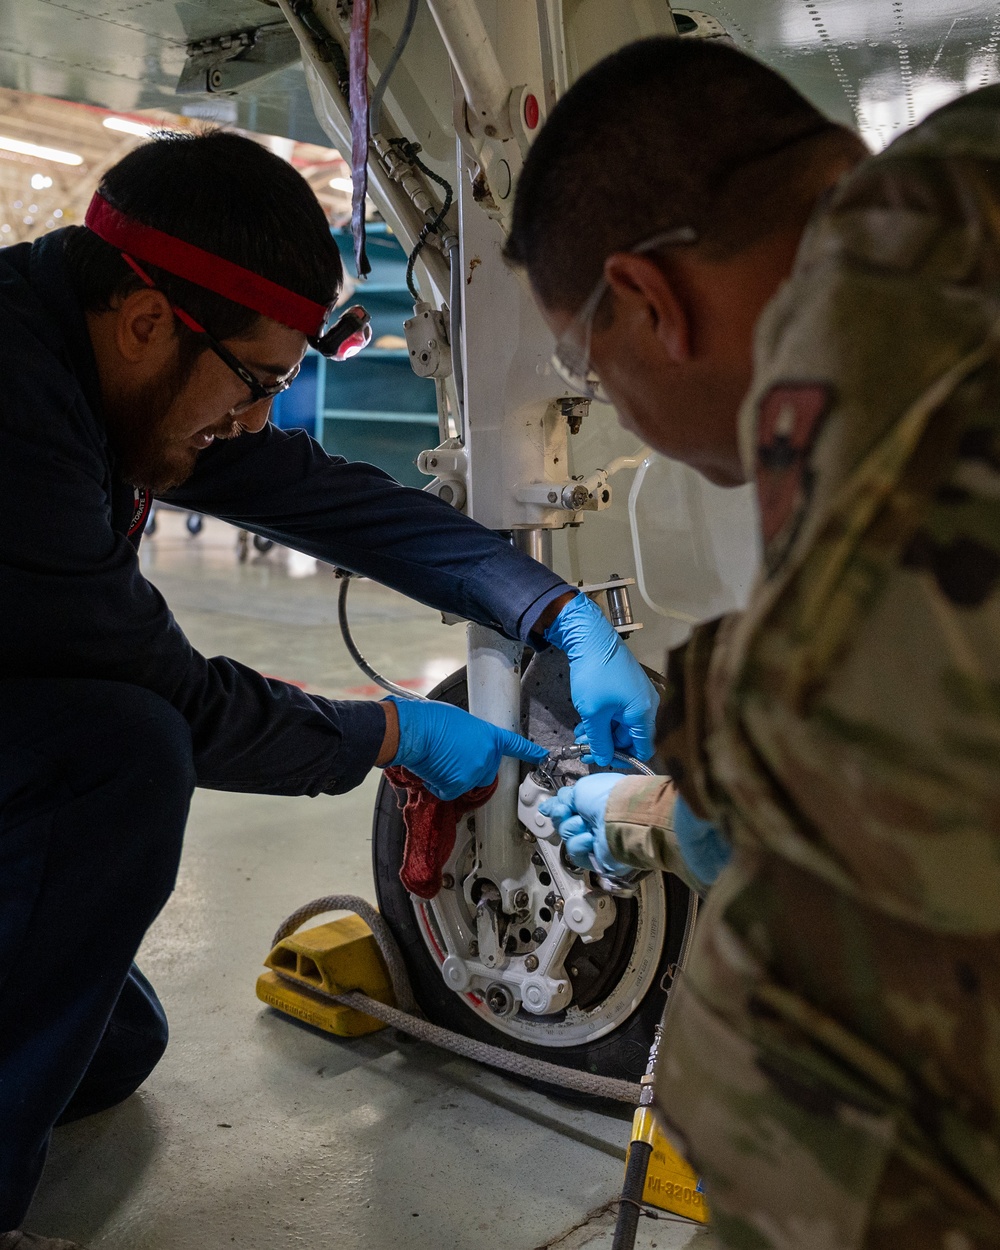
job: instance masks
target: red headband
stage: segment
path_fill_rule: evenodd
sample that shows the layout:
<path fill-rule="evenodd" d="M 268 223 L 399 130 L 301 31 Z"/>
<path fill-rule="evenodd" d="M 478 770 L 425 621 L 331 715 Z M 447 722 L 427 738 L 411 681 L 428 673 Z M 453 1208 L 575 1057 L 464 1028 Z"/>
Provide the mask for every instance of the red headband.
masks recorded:
<path fill-rule="evenodd" d="M 86 212 L 85 225 L 105 242 L 135 257 L 312 337 L 320 335 L 327 318 L 328 307 L 317 303 L 232 262 L 152 227 L 139 223 L 117 210 L 99 194 L 95 193 Z"/>

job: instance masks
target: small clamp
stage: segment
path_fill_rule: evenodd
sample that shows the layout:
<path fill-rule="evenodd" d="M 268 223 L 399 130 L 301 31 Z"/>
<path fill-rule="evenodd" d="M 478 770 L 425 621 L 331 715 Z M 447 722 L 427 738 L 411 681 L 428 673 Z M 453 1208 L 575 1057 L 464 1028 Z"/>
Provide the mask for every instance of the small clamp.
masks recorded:
<path fill-rule="evenodd" d="M 560 764 L 572 759 L 580 759 L 590 750 L 588 746 L 580 744 L 574 744 L 549 753 L 546 759 L 538 765 L 536 769 L 532 771 L 531 776 L 537 783 L 554 794 L 560 788 L 555 779 L 555 773 Z"/>

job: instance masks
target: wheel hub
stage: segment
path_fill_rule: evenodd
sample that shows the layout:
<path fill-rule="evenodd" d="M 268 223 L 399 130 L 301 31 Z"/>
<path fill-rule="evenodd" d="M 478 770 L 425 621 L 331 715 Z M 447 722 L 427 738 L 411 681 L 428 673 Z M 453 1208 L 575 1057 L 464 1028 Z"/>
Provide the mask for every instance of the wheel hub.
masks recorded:
<path fill-rule="evenodd" d="M 446 985 L 493 1029 L 521 1041 L 549 1047 L 571 1047 L 595 1041 L 626 1023 L 655 983 L 667 929 L 667 891 L 662 873 L 626 885 L 571 866 L 563 857 L 561 838 L 536 808 L 558 781 L 554 778 L 524 779 L 508 824 L 489 831 L 475 813 L 459 822 L 455 848 L 443 871 L 444 886 L 432 901 L 410 898 L 420 934 Z M 522 681 L 525 703 L 523 730 L 547 749 L 568 757 L 577 717 L 571 701 L 564 655 L 552 649 L 534 655 Z M 589 770 L 579 758 L 564 758 L 560 766 L 560 780 L 573 782 Z"/>
<path fill-rule="evenodd" d="M 445 983 L 503 1031 L 520 1034 L 544 1024 L 553 1037 L 551 1044 L 573 1045 L 582 1026 L 591 1038 L 616 1025 L 619 1005 L 629 1007 L 641 998 L 652 982 L 665 923 L 665 902 L 661 878 L 653 875 L 629 887 L 612 888 L 597 874 L 578 870 L 565 859 L 557 832 L 536 808 L 552 791 L 530 775 L 522 784 L 519 796 L 520 877 L 499 884 L 481 875 L 473 820 L 462 823 L 445 875 L 446 885 L 432 901 L 419 904 L 425 941 L 438 962 Z M 640 946 L 654 955 L 643 960 L 628 959 Z M 510 901 L 506 912 L 501 904 L 504 896 Z"/>

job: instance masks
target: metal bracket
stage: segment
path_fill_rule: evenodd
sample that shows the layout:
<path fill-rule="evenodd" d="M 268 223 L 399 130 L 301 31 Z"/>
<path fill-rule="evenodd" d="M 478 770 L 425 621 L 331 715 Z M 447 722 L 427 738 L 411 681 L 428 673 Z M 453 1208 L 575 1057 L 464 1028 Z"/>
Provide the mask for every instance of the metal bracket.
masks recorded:
<path fill-rule="evenodd" d="M 636 579 L 613 576 L 608 581 L 594 584 L 578 584 L 580 593 L 593 597 L 601 593 L 606 593 L 609 619 L 613 627 L 625 640 L 634 632 L 643 628 L 643 623 L 634 621 L 629 591 L 629 587 L 636 585 Z"/>
<path fill-rule="evenodd" d="M 419 472 L 435 479 L 423 488 L 427 493 L 433 494 L 460 510 L 465 506 L 467 491 L 468 458 L 466 449 L 459 439 L 449 439 L 438 447 L 420 452 L 416 459 L 416 466 Z"/>
<path fill-rule="evenodd" d="M 517 489 L 515 497 L 519 502 L 574 512 L 585 511 L 602 511 L 610 507 L 613 498 L 603 470 L 587 479 L 574 479 L 567 481 L 545 481 L 524 484 Z"/>
<path fill-rule="evenodd" d="M 409 352 L 411 366 L 416 376 L 444 379 L 452 374 L 449 328 L 445 313 L 424 302 L 418 302 L 414 308 L 414 316 L 404 322 L 404 331 Z"/>
<path fill-rule="evenodd" d="M 191 43 L 187 46 L 187 57 L 176 88 L 177 94 L 211 94 L 236 92 L 247 84 L 295 63 L 300 59 L 300 46 L 295 32 L 284 22 L 226 34 Z"/>
<path fill-rule="evenodd" d="M 494 970 L 503 968 L 508 962 L 503 950 L 500 917 L 500 895 L 495 886 L 488 885 L 477 906 L 476 913 L 476 922 L 480 961 L 487 967 Z"/>

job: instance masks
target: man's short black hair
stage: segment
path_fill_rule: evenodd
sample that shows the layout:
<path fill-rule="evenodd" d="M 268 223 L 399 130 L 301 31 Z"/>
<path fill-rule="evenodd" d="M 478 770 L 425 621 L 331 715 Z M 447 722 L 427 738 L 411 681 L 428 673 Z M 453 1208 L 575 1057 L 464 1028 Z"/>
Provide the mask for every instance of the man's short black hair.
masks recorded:
<path fill-rule="evenodd" d="M 504 254 L 511 263 L 525 267 L 536 292 L 545 307 L 576 312 L 598 280 L 605 257 L 677 227 L 693 227 L 705 254 L 719 258 L 734 254 L 805 216 L 814 194 L 810 173 L 819 158 L 855 162 L 867 153 L 858 135 L 826 119 L 786 80 L 763 64 L 719 41 L 658 37 L 634 43 L 609 56 L 585 73 L 557 103 L 529 152 L 518 183 L 511 231 Z"/>
<path fill-rule="evenodd" d="M 342 263 L 324 212 L 310 186 L 290 164 L 246 136 L 220 130 L 198 133 L 159 132 L 104 173 L 99 190 L 111 205 L 129 216 L 246 268 L 324 305 L 338 297 L 343 279 Z M 66 260 L 77 297 L 87 311 L 106 311 L 114 299 L 143 285 L 116 250 L 85 228 L 76 228 L 66 240 Z M 142 265 L 172 303 L 180 307 L 219 340 L 251 333 L 260 314 L 143 261 Z"/>

